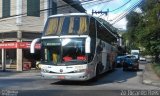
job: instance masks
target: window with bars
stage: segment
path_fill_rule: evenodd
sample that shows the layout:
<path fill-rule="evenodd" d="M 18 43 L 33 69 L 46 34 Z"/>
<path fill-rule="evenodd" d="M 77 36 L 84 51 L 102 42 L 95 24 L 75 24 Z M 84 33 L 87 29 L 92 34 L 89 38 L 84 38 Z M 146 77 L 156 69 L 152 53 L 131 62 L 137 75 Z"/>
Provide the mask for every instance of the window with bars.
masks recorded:
<path fill-rule="evenodd" d="M 27 0 L 27 16 L 33 16 L 40 17 L 40 0 Z"/>
<path fill-rule="evenodd" d="M 49 0 L 48 4 L 49 2 L 49 10 L 48 14 L 49 16 L 52 15 L 57 14 L 57 0 Z"/>
<path fill-rule="evenodd" d="M 5 18 L 10 16 L 10 0 L 2 0 L 3 7 L 2 8 L 2 18 Z"/>

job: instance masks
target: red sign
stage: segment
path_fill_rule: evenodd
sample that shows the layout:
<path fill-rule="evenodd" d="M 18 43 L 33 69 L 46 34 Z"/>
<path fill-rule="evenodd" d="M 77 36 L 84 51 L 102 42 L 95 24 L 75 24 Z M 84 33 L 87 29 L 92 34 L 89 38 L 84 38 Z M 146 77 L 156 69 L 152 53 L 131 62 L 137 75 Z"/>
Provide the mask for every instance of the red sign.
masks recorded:
<path fill-rule="evenodd" d="M 0 43 L 0 49 L 4 48 L 5 49 L 10 49 L 17 48 L 17 42 L 8 42 L 4 43 Z"/>
<path fill-rule="evenodd" d="M 30 48 L 31 42 L 18 42 L 19 44 L 18 43 L 18 48 Z M 41 47 L 41 45 L 40 44 L 36 44 L 35 47 L 36 49 L 40 49 Z"/>
<path fill-rule="evenodd" d="M 0 43 L 0 49 L 4 48 L 5 49 L 14 49 L 18 48 L 22 49 L 26 48 L 29 49 L 31 44 L 31 42 L 3 42 L 5 43 Z M 35 47 L 36 49 L 40 49 L 41 47 L 41 45 L 40 44 L 36 44 Z"/>

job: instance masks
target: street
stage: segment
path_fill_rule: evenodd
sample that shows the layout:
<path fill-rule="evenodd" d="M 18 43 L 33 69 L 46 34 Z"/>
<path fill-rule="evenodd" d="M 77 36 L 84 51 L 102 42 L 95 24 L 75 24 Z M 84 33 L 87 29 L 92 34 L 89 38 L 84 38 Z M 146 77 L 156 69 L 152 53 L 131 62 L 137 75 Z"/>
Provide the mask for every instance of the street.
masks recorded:
<path fill-rule="evenodd" d="M 33 76 L 35 77 L 27 77 L 29 78 L 22 76 L 23 77 L 12 76 L 0 77 L 0 90 L 1 88 L 4 92 L 7 90 L 21 90 L 17 92 L 20 94 L 24 94 L 21 96 L 28 96 L 29 93 L 32 96 L 36 96 L 37 94 L 40 96 L 44 96 L 45 93 L 47 96 L 53 94 L 62 94 L 59 96 L 63 96 L 66 94 L 75 96 L 75 94 L 81 94 L 80 96 L 82 96 L 82 93 L 84 94 L 84 93 L 89 95 L 96 96 L 99 94 L 99 96 L 103 95 L 105 96 L 106 92 L 108 95 L 108 93 L 112 95 L 122 95 L 123 90 L 160 90 L 160 88 L 153 86 L 142 84 L 142 80 L 143 76 L 142 76 L 144 68 L 145 68 L 145 64 L 140 64 L 140 70 L 138 71 L 139 72 L 130 70 L 125 72 L 121 69 L 123 68 L 116 68 L 114 71 L 108 72 L 100 76 L 99 77 L 97 81 L 84 82 L 72 81 L 62 81 L 47 79 L 43 79 L 40 75 L 40 73 L 37 73 Z M 26 94 L 28 94 L 27 95 L 23 95 Z"/>

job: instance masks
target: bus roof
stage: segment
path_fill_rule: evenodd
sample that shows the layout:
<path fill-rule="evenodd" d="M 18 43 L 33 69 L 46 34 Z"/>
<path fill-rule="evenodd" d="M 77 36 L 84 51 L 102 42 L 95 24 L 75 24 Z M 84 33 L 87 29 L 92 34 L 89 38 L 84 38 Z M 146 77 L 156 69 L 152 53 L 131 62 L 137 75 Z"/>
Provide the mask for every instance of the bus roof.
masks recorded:
<path fill-rule="evenodd" d="M 64 14 L 60 14 L 52 15 L 48 18 L 56 17 L 67 16 L 77 16 L 75 15 L 80 16 L 93 16 L 86 13 L 66 13 Z"/>
<path fill-rule="evenodd" d="M 67 13 L 63 14 L 56 14 L 49 17 L 49 18 L 58 17 L 71 16 L 84 16 L 93 17 L 94 19 L 98 21 L 98 25 L 103 25 L 101 26 L 105 27 L 105 29 L 109 32 L 101 33 L 103 36 L 103 34 L 107 34 L 111 37 L 108 39 L 111 39 L 114 40 L 112 39 L 116 40 L 117 40 L 117 39 L 119 36 L 116 31 L 116 28 L 115 28 L 105 20 L 101 18 L 96 17 L 90 14 L 84 13 Z"/>

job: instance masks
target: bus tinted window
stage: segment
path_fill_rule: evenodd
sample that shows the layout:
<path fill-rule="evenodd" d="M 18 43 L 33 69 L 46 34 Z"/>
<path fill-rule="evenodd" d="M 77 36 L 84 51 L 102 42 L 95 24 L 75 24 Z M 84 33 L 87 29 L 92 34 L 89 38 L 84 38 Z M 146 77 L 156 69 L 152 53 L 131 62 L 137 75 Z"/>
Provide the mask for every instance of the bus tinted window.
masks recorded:
<path fill-rule="evenodd" d="M 73 34 L 78 35 L 76 34 L 80 35 L 83 34 L 87 34 L 88 28 L 87 24 L 88 22 L 88 17 L 82 16 L 68 16 L 64 17 L 56 17 L 55 19 L 55 17 L 48 19 L 47 23 L 44 30 L 44 35 L 68 35 Z"/>

